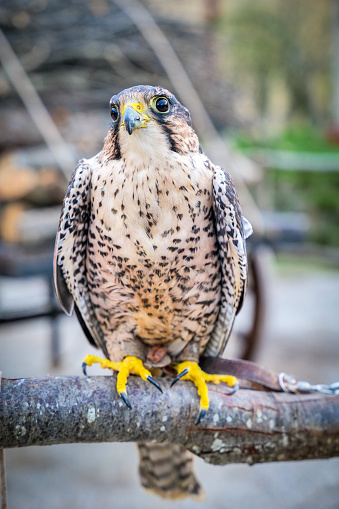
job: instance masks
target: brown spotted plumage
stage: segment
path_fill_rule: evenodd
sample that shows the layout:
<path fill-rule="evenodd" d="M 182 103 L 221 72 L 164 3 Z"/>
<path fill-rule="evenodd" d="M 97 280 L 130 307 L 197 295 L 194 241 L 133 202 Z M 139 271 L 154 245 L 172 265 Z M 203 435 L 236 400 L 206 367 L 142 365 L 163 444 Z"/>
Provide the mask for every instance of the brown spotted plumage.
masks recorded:
<path fill-rule="evenodd" d="M 203 353 L 214 356 L 221 354 L 229 337 L 235 316 L 241 306 L 246 285 L 247 269 L 245 238 L 250 232 L 250 225 L 241 215 L 238 198 L 230 175 L 219 167 L 213 165 L 201 150 L 198 139 L 192 127 L 189 113 L 170 92 L 160 87 L 138 86 L 122 92 L 111 99 L 112 123 L 101 152 L 91 159 L 80 161 L 72 176 L 63 205 L 55 251 L 55 278 L 58 298 L 65 311 L 71 313 L 73 306 L 89 340 L 101 349 L 110 361 L 121 362 L 129 355 L 142 359 L 145 367 L 162 367 L 186 361 L 197 361 Z M 191 472 L 190 482 L 180 483 L 180 475 L 170 476 L 158 485 L 145 480 L 150 469 L 143 460 L 141 469 L 144 485 L 165 496 L 174 497 L 200 493 L 190 467 L 185 471 L 186 482 Z M 151 455 L 145 445 L 140 458 Z"/>

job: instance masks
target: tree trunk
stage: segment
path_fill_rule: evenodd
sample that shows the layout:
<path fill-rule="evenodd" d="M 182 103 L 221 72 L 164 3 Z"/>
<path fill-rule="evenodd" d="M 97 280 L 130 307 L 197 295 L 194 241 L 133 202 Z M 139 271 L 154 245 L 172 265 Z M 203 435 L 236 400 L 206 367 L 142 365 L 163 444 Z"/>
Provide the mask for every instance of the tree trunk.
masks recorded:
<path fill-rule="evenodd" d="M 199 401 L 196 389 L 190 382 L 179 382 L 171 389 L 169 378 L 158 379 L 163 389 L 163 395 L 148 383 L 132 375 L 128 381 L 128 397 L 133 407 L 130 411 L 118 395 L 116 389 L 116 374 L 112 376 L 88 377 L 56 377 L 17 379 L 2 379 L 0 398 L 0 446 L 4 448 L 84 442 L 147 441 L 178 443 L 183 445 L 206 461 L 214 464 L 267 462 L 271 461 L 325 458 L 339 456 L 339 395 L 326 396 L 318 394 L 298 395 L 242 389 L 232 396 L 227 396 L 227 385 L 209 385 L 210 407 L 206 415 L 199 425 L 195 425 L 199 411 Z"/>

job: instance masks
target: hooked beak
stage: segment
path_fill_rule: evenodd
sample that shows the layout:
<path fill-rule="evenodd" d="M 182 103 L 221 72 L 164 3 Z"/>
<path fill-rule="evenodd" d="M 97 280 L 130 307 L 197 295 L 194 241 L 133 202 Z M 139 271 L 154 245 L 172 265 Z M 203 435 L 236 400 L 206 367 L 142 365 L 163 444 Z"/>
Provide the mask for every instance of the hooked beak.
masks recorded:
<path fill-rule="evenodd" d="M 134 129 L 142 127 L 146 119 L 144 115 L 137 111 L 131 106 L 127 106 L 125 109 L 123 119 L 124 124 L 129 135 L 131 135 Z"/>

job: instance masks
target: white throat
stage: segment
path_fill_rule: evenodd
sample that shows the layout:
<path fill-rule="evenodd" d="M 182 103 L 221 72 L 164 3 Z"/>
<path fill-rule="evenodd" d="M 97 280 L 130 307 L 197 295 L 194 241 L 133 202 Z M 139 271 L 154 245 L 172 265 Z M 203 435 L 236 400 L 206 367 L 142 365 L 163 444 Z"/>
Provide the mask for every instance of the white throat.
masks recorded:
<path fill-rule="evenodd" d="M 157 123 L 153 121 L 149 121 L 146 126 L 135 129 L 130 136 L 123 126 L 119 131 L 120 147 L 122 156 L 125 160 L 127 166 L 131 166 L 135 169 L 143 169 L 150 166 L 154 166 L 161 167 L 165 165 L 170 154 L 170 146 L 165 134 Z"/>

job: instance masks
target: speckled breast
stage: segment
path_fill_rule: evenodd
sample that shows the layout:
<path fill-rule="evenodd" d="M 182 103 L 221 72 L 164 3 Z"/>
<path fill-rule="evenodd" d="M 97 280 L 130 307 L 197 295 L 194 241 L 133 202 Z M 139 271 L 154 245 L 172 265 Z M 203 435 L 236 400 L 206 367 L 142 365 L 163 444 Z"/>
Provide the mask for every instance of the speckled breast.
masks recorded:
<path fill-rule="evenodd" d="M 133 334 L 148 345 L 172 343 L 173 350 L 193 338 L 199 342 L 201 351 L 212 332 L 219 308 L 221 272 L 213 216 L 211 173 L 206 171 L 193 183 L 186 172 L 155 171 L 151 176 L 149 170 L 127 173 L 123 171 L 114 172 L 107 169 L 100 175 L 94 176 L 92 184 L 92 209 L 87 252 L 87 274 L 92 302 L 104 333 L 108 334 L 125 324 L 124 334 L 133 327 Z"/>

